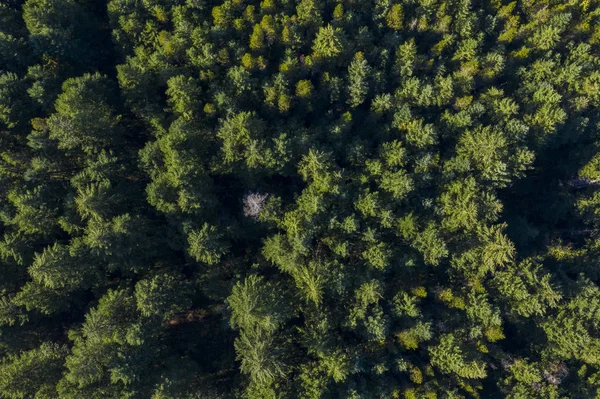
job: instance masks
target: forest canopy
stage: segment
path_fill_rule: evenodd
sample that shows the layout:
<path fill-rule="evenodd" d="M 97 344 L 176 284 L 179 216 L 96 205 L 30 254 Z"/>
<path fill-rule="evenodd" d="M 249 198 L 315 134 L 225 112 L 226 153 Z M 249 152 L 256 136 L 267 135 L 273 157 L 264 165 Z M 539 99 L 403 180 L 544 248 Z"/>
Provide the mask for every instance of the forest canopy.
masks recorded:
<path fill-rule="evenodd" d="M 456 399 L 462 398 L 563 399 L 600 398 L 600 0 L 3 0 L 0 4 L 0 399 L 293 399 L 347 398 Z"/>

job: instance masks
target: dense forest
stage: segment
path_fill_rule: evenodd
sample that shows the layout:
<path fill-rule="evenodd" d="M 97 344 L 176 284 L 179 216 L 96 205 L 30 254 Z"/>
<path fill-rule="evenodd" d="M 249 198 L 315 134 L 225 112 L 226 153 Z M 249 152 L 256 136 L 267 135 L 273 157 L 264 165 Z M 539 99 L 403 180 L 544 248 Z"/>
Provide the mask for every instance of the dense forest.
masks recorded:
<path fill-rule="evenodd" d="M 600 398 L 600 0 L 1 0 L 0 5 L 0 399 L 292 399 Z"/>

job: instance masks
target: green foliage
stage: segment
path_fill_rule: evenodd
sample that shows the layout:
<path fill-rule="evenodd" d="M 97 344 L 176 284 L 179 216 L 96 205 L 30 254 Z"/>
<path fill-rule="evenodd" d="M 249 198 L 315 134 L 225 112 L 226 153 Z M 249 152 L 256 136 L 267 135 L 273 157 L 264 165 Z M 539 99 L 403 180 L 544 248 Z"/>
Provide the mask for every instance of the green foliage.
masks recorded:
<path fill-rule="evenodd" d="M 32 116 L 32 106 L 31 101 L 27 95 L 27 87 L 26 82 L 22 80 L 15 73 L 7 72 L 0 75 L 0 121 L 4 127 L 10 129 L 21 126 L 26 124 L 28 119 Z"/>
<path fill-rule="evenodd" d="M 146 351 L 153 345 L 142 322 L 137 320 L 135 299 L 127 291 L 110 291 L 102 297 L 97 306 L 88 313 L 80 331 L 70 333 L 70 337 L 74 340 L 72 352 L 66 359 L 67 372 L 59 384 L 59 394 L 69 398 L 88 393 L 94 395 L 102 394 L 106 397 L 133 397 L 136 391 L 143 389 L 144 370 L 148 371 L 149 362 L 158 354 Z"/>
<path fill-rule="evenodd" d="M 6 0 L 0 4 L 0 398 L 256 399 L 277 398 L 594 398 L 600 391 L 600 261 L 600 140 L 599 1 L 416 0 L 412 1 L 242 0 Z"/>
<path fill-rule="evenodd" d="M 239 282 L 233 287 L 231 296 L 227 299 L 231 312 L 231 322 L 232 327 L 240 330 L 240 336 L 236 338 L 235 345 L 241 365 L 240 370 L 249 376 L 250 384 L 248 392 L 249 397 L 256 397 L 258 391 L 265 395 L 272 395 L 271 387 L 277 380 L 285 375 L 285 366 L 277 356 L 281 349 L 277 345 L 275 334 L 285 319 L 291 316 L 284 313 L 281 308 L 282 293 L 276 286 L 266 283 L 259 277 L 251 275 L 243 282 Z M 269 294 L 263 296 L 263 291 Z"/>
<path fill-rule="evenodd" d="M 352 62 L 348 68 L 349 78 L 349 98 L 348 102 L 351 107 L 356 107 L 364 102 L 368 93 L 368 77 L 370 73 L 370 69 L 367 62 L 364 58 L 364 54 L 360 52 L 356 53 Z"/>
<path fill-rule="evenodd" d="M 201 102 L 200 97 L 201 93 L 201 89 L 198 82 L 194 79 L 181 75 L 170 78 L 167 82 L 168 88 L 165 93 L 170 97 L 170 101 L 175 112 L 188 118 L 198 114 L 201 108 Z"/>
<path fill-rule="evenodd" d="M 182 277 L 175 274 L 171 274 L 161 273 L 151 278 L 142 280 L 137 283 L 135 289 L 135 293 L 137 308 L 142 315 L 148 317 L 155 316 L 163 319 L 167 319 L 177 313 L 187 310 L 191 305 L 191 295 L 192 291 L 189 283 L 185 281 Z"/>
<path fill-rule="evenodd" d="M 8 355 L 0 364 L 0 386 L 2 390 L 2 395 L 10 399 L 39 398 L 48 398 L 56 396 L 56 385 L 62 377 L 65 358 L 69 352 L 66 346 L 50 342 L 45 342 L 39 347 L 28 351 L 24 351 L 18 355 Z"/>
<path fill-rule="evenodd" d="M 388 27 L 399 32 L 402 28 L 403 24 L 403 9 L 401 4 L 394 4 L 387 13 L 386 18 L 386 22 Z"/>
<path fill-rule="evenodd" d="M 343 38 L 341 29 L 339 28 L 334 29 L 330 24 L 325 27 L 321 27 L 317 33 L 312 47 L 315 58 L 325 58 L 323 59 L 333 58 L 341 54 L 344 50 L 343 43 Z"/>
<path fill-rule="evenodd" d="M 63 67 L 78 70 L 84 69 L 85 63 L 91 61 L 97 62 L 101 53 L 99 40 L 103 35 L 99 34 L 98 20 L 94 16 L 92 12 L 73 0 L 26 0 L 23 6 L 23 18 L 30 35 L 29 40 L 32 50 L 37 54 L 65 64 Z"/>
<path fill-rule="evenodd" d="M 481 361 L 473 360 L 466 360 L 462 351 L 456 344 L 454 335 L 446 334 L 440 338 L 440 343 L 430 348 L 431 364 L 440 369 L 440 371 L 447 374 L 452 373 L 462 378 L 477 379 L 485 378 L 487 375 L 485 364 Z"/>
<path fill-rule="evenodd" d="M 56 113 L 48 118 L 48 126 L 50 133 L 50 138 L 57 140 L 59 148 L 71 150 L 81 150 L 88 153 L 96 152 L 110 145 L 117 145 L 119 138 L 118 123 L 120 118 L 109 104 L 113 95 L 110 80 L 98 74 L 91 75 L 87 74 L 82 77 L 69 79 L 63 83 L 63 92 L 58 98 L 55 105 Z"/>
<path fill-rule="evenodd" d="M 215 226 L 204 224 L 200 230 L 193 230 L 189 233 L 188 238 L 189 247 L 188 251 L 190 255 L 200 262 L 202 262 L 210 265 L 218 263 L 222 255 L 226 253 L 227 249 L 226 245 L 221 240 L 221 236 L 218 232 Z"/>

